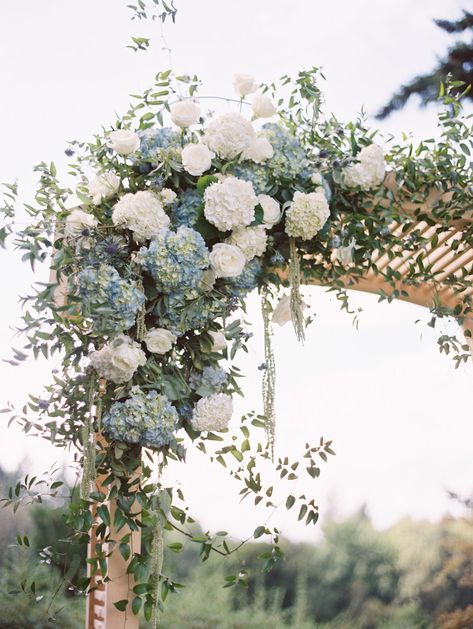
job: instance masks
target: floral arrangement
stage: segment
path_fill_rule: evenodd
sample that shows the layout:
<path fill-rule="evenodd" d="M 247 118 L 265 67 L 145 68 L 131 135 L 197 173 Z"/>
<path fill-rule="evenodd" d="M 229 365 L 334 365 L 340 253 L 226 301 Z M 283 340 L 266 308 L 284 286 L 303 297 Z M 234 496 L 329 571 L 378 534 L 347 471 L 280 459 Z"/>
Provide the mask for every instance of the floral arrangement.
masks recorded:
<path fill-rule="evenodd" d="M 443 98 L 448 109 L 439 116 L 444 131 L 437 145 L 423 143 L 414 156 L 410 145 L 386 148 L 361 118 L 346 125 L 324 114 L 319 72 L 315 67 L 277 85 L 258 85 L 251 75 L 235 75 L 236 100 L 226 99 L 230 110 L 223 113 L 205 112 L 197 77 L 175 77 L 169 72 L 158 73 L 154 87 L 142 94 L 123 117 L 88 144 L 73 142 L 68 150 L 78 182 L 74 191 L 60 185 L 54 165 L 38 165 L 41 180 L 30 227 L 16 231 L 16 245 L 32 265 L 51 257 L 55 278 L 25 301 L 35 309 L 24 316 L 29 351 L 47 356 L 60 352 L 63 367 L 41 399 L 33 398 L 21 414 L 9 409 L 24 429 L 46 436 L 60 447 L 74 447 L 82 476 L 80 501 L 71 504 L 69 523 L 73 536 L 87 537 L 94 523 L 100 548 L 119 549 L 137 583 L 131 600 L 117 601 L 117 607 L 150 616 L 179 585 L 162 570 L 162 530 L 175 530 L 199 545 L 204 561 L 212 550 L 228 556 L 241 546 L 223 533 L 195 535 L 183 526 L 194 522 L 185 509 L 182 491 L 164 485 L 161 473 L 169 459 L 183 461 L 190 442 L 224 467 L 243 484 L 242 497 L 276 510 L 271 487 L 265 487 L 258 465 L 274 458 L 275 418 L 275 362 L 271 347 L 271 325 L 292 322 L 300 341 L 310 319 L 299 286 L 311 280 L 336 291 L 342 307 L 350 312 L 346 290 L 372 268 L 372 252 L 380 249 L 400 258 L 406 250 L 420 252 L 412 261 L 406 280 L 414 285 L 435 277 L 421 255 L 426 236 L 409 228 L 422 211 L 423 192 L 433 185 L 451 193 L 447 201 L 439 200 L 429 218 L 442 234 L 471 207 L 470 176 L 465 147 L 471 146 L 471 130 L 461 117 L 459 98 L 448 89 Z M 221 434 L 229 431 L 240 373 L 232 363 L 238 350 L 244 350 L 249 333 L 240 317 L 247 295 L 256 288 L 261 294 L 264 325 L 263 414 L 245 416 L 228 443 Z M 282 456 L 275 461 L 282 480 L 294 481 L 304 472 L 316 479 L 327 456 L 334 454 L 329 440 L 305 447 L 303 466 Z M 316 501 L 290 492 L 283 502 L 288 510 L 298 503 L 298 518 L 308 524 L 318 522 Z M 266 571 L 283 556 L 278 531 L 264 524 L 251 537 L 268 536 L 272 545 L 262 557 Z M 453 313 L 439 301 L 432 306 L 433 317 L 452 315 L 460 321 L 471 314 L 471 298 L 465 298 L 463 308 Z M 128 534 L 119 534 L 124 526 L 143 530 L 143 552 L 132 551 Z M 399 201 L 404 191 L 420 201 L 417 215 L 406 216 Z M 466 349 L 454 337 L 440 340 L 441 349 L 456 348 L 457 363 L 466 359 Z M 11 220 L 16 187 L 10 185 L 2 213 Z M 102 555 L 98 552 L 92 566 L 95 579 L 107 577 Z M 396 298 L 397 276 L 388 269 L 383 276 L 392 293 L 381 297 Z M 109 499 L 117 499 L 114 538 L 110 532 Z M 459 294 L 468 290 L 468 279 L 455 276 L 450 281 Z M 247 581 L 244 572 L 227 577 L 227 586 Z M 250 428 L 266 432 L 256 445 L 250 439 Z M 396 181 L 396 192 L 384 185 L 388 169 Z M 83 593 L 91 586 L 90 577 L 72 586 Z M 467 243 L 473 229 L 468 225 L 461 236 Z M 7 222 L 2 237 L 14 231 L 13 224 Z M 106 476 L 106 483 L 96 486 L 96 475 Z M 96 506 L 96 523 L 91 520 L 90 505 Z M 393 221 L 406 227 L 392 232 Z M 26 356 L 16 350 L 14 363 Z M 25 483 L 20 489 L 31 493 L 33 488 Z M 140 468 L 140 485 L 133 480 Z M 60 484 L 51 483 L 52 495 Z M 146 464 L 141 447 L 149 453 Z"/>

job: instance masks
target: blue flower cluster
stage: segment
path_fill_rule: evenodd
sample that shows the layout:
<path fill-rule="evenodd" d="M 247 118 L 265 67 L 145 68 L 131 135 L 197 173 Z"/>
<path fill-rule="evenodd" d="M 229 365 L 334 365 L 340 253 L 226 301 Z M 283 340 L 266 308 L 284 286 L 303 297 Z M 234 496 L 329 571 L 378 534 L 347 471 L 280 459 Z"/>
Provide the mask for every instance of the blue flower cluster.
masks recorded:
<path fill-rule="evenodd" d="M 220 392 L 227 381 L 228 375 L 221 367 L 205 366 L 202 372 L 198 371 L 193 371 L 190 376 L 189 384 L 192 389 L 197 390 L 202 387 L 209 390 L 209 392 Z"/>
<path fill-rule="evenodd" d="M 169 444 L 173 437 L 178 423 L 179 417 L 177 412 L 167 397 L 153 390 L 145 394 L 139 387 L 132 387 L 131 392 L 131 397 L 123 402 L 115 402 L 110 408 L 103 418 L 104 429 L 110 439 L 152 448 L 159 448 Z"/>
<path fill-rule="evenodd" d="M 189 189 L 178 196 L 177 200 L 171 205 L 169 214 L 173 214 L 171 218 L 173 223 L 176 227 L 183 225 L 193 227 L 197 220 L 199 208 L 202 204 L 202 196 L 197 189 Z"/>
<path fill-rule="evenodd" d="M 227 289 L 232 296 L 242 299 L 250 292 L 256 288 L 258 284 L 258 280 L 263 268 L 261 259 L 257 258 L 254 258 L 246 264 L 242 273 L 235 278 L 228 278 L 226 281 Z"/>
<path fill-rule="evenodd" d="M 283 127 L 274 123 L 266 123 L 263 127 L 263 132 L 273 147 L 274 153 L 273 157 L 266 163 L 272 172 L 275 179 L 282 180 L 292 180 L 298 178 L 307 178 L 311 176 L 310 164 L 305 152 L 296 137 Z"/>
<path fill-rule="evenodd" d="M 109 265 L 101 264 L 98 268 L 88 267 L 79 272 L 77 276 L 77 287 L 84 309 L 84 314 L 92 319 L 96 325 L 119 331 L 127 330 L 134 325 L 137 313 L 144 304 L 145 296 L 134 281 L 122 279 L 116 269 Z"/>
<path fill-rule="evenodd" d="M 152 128 L 139 132 L 140 142 L 140 149 L 142 156 L 146 159 L 154 158 L 162 151 L 171 148 L 179 148 L 180 136 L 178 132 L 171 128 L 166 127 L 164 128 Z"/>
<path fill-rule="evenodd" d="M 182 226 L 175 231 L 164 230 L 155 236 L 148 247 L 142 247 L 137 256 L 138 263 L 154 278 L 158 291 L 165 293 L 171 293 L 176 292 L 181 295 L 197 287 L 201 279 L 203 270 L 209 266 L 209 252 L 201 235 L 194 229 Z"/>

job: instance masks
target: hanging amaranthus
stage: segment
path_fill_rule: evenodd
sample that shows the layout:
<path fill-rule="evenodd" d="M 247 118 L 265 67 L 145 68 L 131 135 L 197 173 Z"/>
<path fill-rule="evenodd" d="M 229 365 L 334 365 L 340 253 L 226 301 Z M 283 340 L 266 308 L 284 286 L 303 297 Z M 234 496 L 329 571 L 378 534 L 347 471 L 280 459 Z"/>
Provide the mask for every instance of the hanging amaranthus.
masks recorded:
<path fill-rule="evenodd" d="M 264 343 L 265 365 L 262 388 L 263 388 L 263 402 L 266 427 L 266 434 L 272 458 L 274 458 L 275 432 L 276 415 L 275 414 L 275 392 L 276 380 L 275 361 L 271 339 L 272 333 L 270 320 L 269 318 L 271 307 L 268 297 L 268 289 L 265 287 L 262 292 L 262 298 L 261 303 L 264 328 Z"/>
<path fill-rule="evenodd" d="M 297 339 L 303 343 L 305 339 L 305 322 L 303 312 L 304 303 L 300 291 L 300 265 L 299 254 L 296 247 L 295 238 L 289 238 L 290 250 L 289 279 L 291 290 L 290 294 L 291 316 Z"/>

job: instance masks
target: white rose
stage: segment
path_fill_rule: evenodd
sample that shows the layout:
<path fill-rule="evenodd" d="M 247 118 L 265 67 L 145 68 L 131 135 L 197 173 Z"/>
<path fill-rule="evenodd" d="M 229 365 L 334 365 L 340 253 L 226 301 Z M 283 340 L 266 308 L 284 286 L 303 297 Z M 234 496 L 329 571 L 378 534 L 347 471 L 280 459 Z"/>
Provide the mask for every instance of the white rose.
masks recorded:
<path fill-rule="evenodd" d="M 191 424 L 194 430 L 199 431 L 217 431 L 224 430 L 228 425 L 233 413 L 233 405 L 231 396 L 223 393 L 218 393 L 201 398 L 197 403 L 194 409 L 193 416 L 191 420 Z"/>
<path fill-rule="evenodd" d="M 109 172 L 98 176 L 88 183 L 88 192 L 92 199 L 93 203 L 97 205 L 106 200 L 114 196 L 118 191 L 120 184 L 120 179 L 115 173 Z"/>
<path fill-rule="evenodd" d="M 254 219 L 254 210 L 258 201 L 251 182 L 238 179 L 234 177 L 228 177 L 222 181 L 212 184 L 205 189 L 204 198 L 204 213 L 207 220 L 214 225 L 221 231 L 227 231 L 239 227 L 243 227 L 251 224 Z"/>
<path fill-rule="evenodd" d="M 258 201 L 261 206 L 263 210 L 263 221 L 266 226 L 270 227 L 276 224 L 281 220 L 282 214 L 281 208 L 279 202 L 268 195 L 262 194 L 258 196 Z"/>
<path fill-rule="evenodd" d="M 170 109 L 171 119 L 173 123 L 182 128 L 186 128 L 198 122 L 200 115 L 200 108 L 196 103 L 190 100 L 183 100 L 171 105 Z"/>
<path fill-rule="evenodd" d="M 209 335 L 211 336 L 213 342 L 212 347 L 212 352 L 218 352 L 222 351 L 226 349 L 227 345 L 226 339 L 222 331 L 209 331 Z"/>
<path fill-rule="evenodd" d="M 97 219 L 91 214 L 79 209 L 73 209 L 66 219 L 64 234 L 65 236 L 71 238 L 76 238 L 80 236 L 84 228 L 95 228 L 98 224 Z"/>
<path fill-rule="evenodd" d="M 91 364 L 100 376 L 117 384 L 128 382 L 133 376 L 138 367 L 146 364 L 146 357 L 140 346 L 129 337 L 123 334 L 119 334 L 116 338 L 109 342 L 101 349 L 92 353 L 90 357 Z"/>
<path fill-rule="evenodd" d="M 214 152 L 223 159 L 233 159 L 253 144 L 256 137 L 252 124 L 238 112 L 229 112 L 213 119 L 209 124 L 202 141 Z"/>
<path fill-rule="evenodd" d="M 238 95 L 242 98 L 247 95 L 253 93 L 257 90 L 258 86 L 256 83 L 254 76 L 247 74 L 240 74 L 238 73 L 234 75 L 233 82 L 234 87 Z"/>
<path fill-rule="evenodd" d="M 216 277 L 236 277 L 240 275 L 244 268 L 246 261 L 245 257 L 241 250 L 236 246 L 224 243 L 217 243 L 214 246 L 210 254 L 210 263 Z"/>
<path fill-rule="evenodd" d="M 234 231 L 226 241 L 229 245 L 234 245 L 240 249 L 244 255 L 247 262 L 251 261 L 256 256 L 261 256 L 267 248 L 267 239 L 266 230 L 263 225 L 256 225 L 258 226 L 240 228 Z"/>
<path fill-rule="evenodd" d="M 177 197 L 177 195 L 172 189 L 168 188 L 163 188 L 159 193 L 159 197 L 161 201 L 161 203 L 165 206 L 170 204 L 174 202 Z"/>
<path fill-rule="evenodd" d="M 257 137 L 251 145 L 244 150 L 242 154 L 242 159 L 246 160 L 250 160 L 258 164 L 259 164 L 272 158 L 274 154 L 274 150 L 269 140 L 265 137 Z"/>
<path fill-rule="evenodd" d="M 277 110 L 273 102 L 268 95 L 264 94 L 259 94 L 254 97 L 252 103 L 252 107 L 255 117 L 260 118 L 265 118 L 273 116 L 277 111 Z"/>
<path fill-rule="evenodd" d="M 163 328 L 150 328 L 144 336 L 144 341 L 149 351 L 158 354 L 164 354 L 170 351 L 177 338 L 173 333 Z"/>
<path fill-rule="evenodd" d="M 121 155 L 128 155 L 137 151 L 140 145 L 140 139 L 138 135 L 130 130 L 126 129 L 120 129 L 109 133 L 108 146 L 117 153 Z"/>
<path fill-rule="evenodd" d="M 212 164 L 212 160 L 216 155 L 204 144 L 198 144 L 189 144 L 182 150 L 181 155 L 183 167 L 189 174 L 196 176 L 201 176 L 206 171 L 210 169 Z"/>
<path fill-rule="evenodd" d="M 142 242 L 150 239 L 161 231 L 169 226 L 170 220 L 164 211 L 161 203 L 158 197 L 150 191 L 138 191 L 138 192 L 125 194 L 116 204 L 113 209 L 112 218 L 113 223 L 117 228 L 132 230 L 135 242 Z"/>

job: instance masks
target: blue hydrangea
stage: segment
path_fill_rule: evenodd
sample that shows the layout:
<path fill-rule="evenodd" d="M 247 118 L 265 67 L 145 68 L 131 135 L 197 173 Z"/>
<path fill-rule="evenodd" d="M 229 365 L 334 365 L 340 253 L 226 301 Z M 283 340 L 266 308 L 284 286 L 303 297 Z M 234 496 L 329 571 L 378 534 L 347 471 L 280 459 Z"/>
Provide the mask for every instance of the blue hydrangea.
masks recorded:
<path fill-rule="evenodd" d="M 173 437 L 176 430 L 179 418 L 178 413 L 167 397 L 154 390 L 147 393 L 143 392 L 139 387 L 132 387 L 130 398 L 123 402 L 115 402 L 104 416 L 103 421 L 104 430 L 110 439 L 151 448 L 159 448 L 169 444 Z"/>
<path fill-rule="evenodd" d="M 143 131 L 139 132 L 140 142 L 140 150 L 142 155 L 145 159 L 154 158 L 163 150 L 171 148 L 178 148 L 180 144 L 180 136 L 178 132 L 171 128 L 166 127 L 164 128 L 150 128 Z"/>
<path fill-rule="evenodd" d="M 278 267 L 284 265 L 286 261 L 284 257 L 280 252 L 276 252 L 271 256 L 270 260 L 270 264 L 275 267 Z"/>
<path fill-rule="evenodd" d="M 182 226 L 178 228 L 176 232 L 169 230 L 163 230 L 153 239 L 148 247 L 142 247 L 137 256 L 138 263 L 154 278 L 158 291 L 165 293 L 177 292 L 181 293 L 197 288 L 201 279 L 203 270 L 209 266 L 209 253 L 204 240 L 200 234 L 191 228 Z"/>
<path fill-rule="evenodd" d="M 178 196 L 177 200 L 172 205 L 169 213 L 172 214 L 172 221 L 176 226 L 183 226 L 181 225 L 192 227 L 197 221 L 199 208 L 202 204 L 202 195 L 195 189 L 189 189 Z"/>
<path fill-rule="evenodd" d="M 273 147 L 274 153 L 273 157 L 266 163 L 273 174 L 274 178 L 285 181 L 294 179 L 298 177 L 307 178 L 311 175 L 310 163 L 304 150 L 300 144 L 298 139 L 287 129 L 275 123 L 266 123 L 263 127 L 264 133 Z"/>
<path fill-rule="evenodd" d="M 193 371 L 190 376 L 189 384 L 192 389 L 197 390 L 201 387 L 208 389 L 212 392 L 220 392 L 227 381 L 228 375 L 221 367 L 215 366 L 205 366 L 202 372 L 198 371 Z"/>
<path fill-rule="evenodd" d="M 256 194 L 264 194 L 270 191 L 272 184 L 270 181 L 268 168 L 265 166 L 250 162 L 245 162 L 236 164 L 233 170 L 233 174 L 240 179 L 252 182 Z"/>
<path fill-rule="evenodd" d="M 144 304 L 146 298 L 135 281 L 122 279 L 116 269 L 103 263 L 98 268 L 88 267 L 79 272 L 77 276 L 77 282 L 78 292 L 84 308 L 84 314 L 92 319 L 97 326 L 106 327 L 118 331 L 126 330 L 134 325 L 137 313 Z"/>
<path fill-rule="evenodd" d="M 246 295 L 257 287 L 259 277 L 262 271 L 262 263 L 260 258 L 253 258 L 244 268 L 243 272 L 235 278 L 230 278 L 226 280 L 227 289 L 232 296 L 240 298 L 244 298 Z"/>

